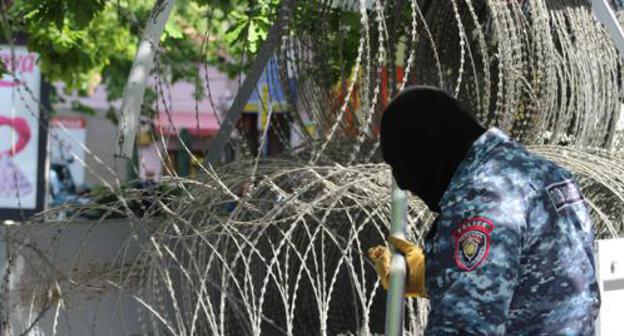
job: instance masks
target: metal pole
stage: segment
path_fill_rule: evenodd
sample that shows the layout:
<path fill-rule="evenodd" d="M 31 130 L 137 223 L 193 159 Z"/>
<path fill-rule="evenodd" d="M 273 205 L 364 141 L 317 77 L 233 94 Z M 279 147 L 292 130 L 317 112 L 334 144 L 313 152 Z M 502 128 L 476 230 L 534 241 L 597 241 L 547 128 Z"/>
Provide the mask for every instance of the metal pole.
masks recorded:
<path fill-rule="evenodd" d="M 592 0 L 592 8 L 597 19 L 604 25 L 606 29 L 609 33 L 612 39 L 614 44 L 622 56 L 624 53 L 624 32 L 617 19 L 607 0 Z"/>
<path fill-rule="evenodd" d="M 247 74 L 229 110 L 220 126 L 220 130 L 210 144 L 207 154 L 206 163 L 213 164 L 219 161 L 223 149 L 229 140 L 230 136 L 242 114 L 245 105 L 256 87 L 256 84 L 265 68 L 269 60 L 273 55 L 275 49 L 281 40 L 282 28 L 280 24 L 275 23 L 269 31 L 266 39 L 263 43 L 256 57 L 250 70 Z"/>
<path fill-rule="evenodd" d="M 270 59 L 274 54 L 275 49 L 280 45 L 282 37 L 284 26 L 288 21 L 290 15 L 290 11 L 293 10 L 296 0 L 283 0 L 281 3 L 280 14 L 273 25 L 270 29 L 265 40 L 261 46 L 250 69 L 247 74 L 232 104 L 224 118 L 219 131 L 211 143 L 209 147 L 205 163 L 211 165 L 217 163 L 221 157 L 222 150 L 228 142 L 231 134 L 242 114 L 245 105 L 253 92 L 260 77 Z"/>
<path fill-rule="evenodd" d="M 174 5 L 175 0 L 157 0 L 148 19 L 126 84 L 121 110 L 121 117 L 119 121 L 117 138 L 118 146 L 115 153 L 119 157 L 132 158 L 140 113 L 148 77 L 151 72 L 154 65 L 154 60 L 159 43 L 169 17 Z"/>
<path fill-rule="evenodd" d="M 391 247 L 392 251 L 390 279 L 389 280 L 389 288 L 387 294 L 387 301 L 385 325 L 385 336 L 401 336 L 403 331 L 404 311 L 404 298 L 407 269 L 404 257 Z M 406 193 L 397 186 L 396 182 L 393 178 L 392 197 L 392 219 L 390 233 L 396 235 L 405 237 L 405 225 L 407 221 L 407 208 Z"/>
<path fill-rule="evenodd" d="M 607 0 L 592 0 L 592 7 L 595 17 L 603 24 L 610 35 L 615 46 L 619 52 L 621 57 L 624 56 L 624 32 Z M 618 124 L 622 117 L 621 112 L 617 112 L 612 122 L 612 126 L 608 134 L 606 146 L 607 149 L 612 149 Z"/>

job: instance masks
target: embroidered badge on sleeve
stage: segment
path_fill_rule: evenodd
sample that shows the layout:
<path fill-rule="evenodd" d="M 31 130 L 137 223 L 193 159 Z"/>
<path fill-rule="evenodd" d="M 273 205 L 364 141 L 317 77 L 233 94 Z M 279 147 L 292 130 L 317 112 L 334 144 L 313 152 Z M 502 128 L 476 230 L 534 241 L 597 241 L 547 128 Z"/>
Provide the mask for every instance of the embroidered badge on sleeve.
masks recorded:
<path fill-rule="evenodd" d="M 492 221 L 486 218 L 478 217 L 474 217 L 462 221 L 453 232 L 453 236 L 455 243 L 455 261 L 458 267 L 465 271 L 472 271 L 484 261 L 489 253 L 490 245 L 490 234 L 494 228 Z"/>

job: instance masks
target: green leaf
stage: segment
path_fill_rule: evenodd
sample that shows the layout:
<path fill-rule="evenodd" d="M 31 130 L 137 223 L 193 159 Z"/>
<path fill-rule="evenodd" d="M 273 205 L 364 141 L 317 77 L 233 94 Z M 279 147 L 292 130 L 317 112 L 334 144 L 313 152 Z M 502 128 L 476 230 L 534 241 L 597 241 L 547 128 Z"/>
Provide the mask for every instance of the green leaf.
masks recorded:
<path fill-rule="evenodd" d="M 249 24 L 248 35 L 248 41 L 252 43 L 258 42 L 257 41 L 259 37 L 258 31 L 258 27 L 255 21 L 256 20 L 251 20 Z"/>
<path fill-rule="evenodd" d="M 5 63 L 0 60 L 0 78 L 4 76 L 7 72 L 7 70 L 4 64 Z"/>
<path fill-rule="evenodd" d="M 103 9 L 105 4 L 105 0 L 90 0 L 88 1 L 82 0 L 79 6 L 75 6 L 74 18 L 77 25 L 80 29 L 87 27 L 93 19 L 95 15 Z"/>
<path fill-rule="evenodd" d="M 226 33 L 224 37 L 225 41 L 231 44 L 235 43 L 240 42 L 242 36 L 244 32 L 248 29 L 249 23 L 248 21 L 244 21 L 240 20 L 242 21 L 238 21 L 236 25 L 232 26 Z"/>
<path fill-rule="evenodd" d="M 185 36 L 184 35 L 182 31 L 173 19 L 169 19 L 166 24 L 165 29 L 165 35 L 168 37 L 175 39 L 181 39 Z"/>

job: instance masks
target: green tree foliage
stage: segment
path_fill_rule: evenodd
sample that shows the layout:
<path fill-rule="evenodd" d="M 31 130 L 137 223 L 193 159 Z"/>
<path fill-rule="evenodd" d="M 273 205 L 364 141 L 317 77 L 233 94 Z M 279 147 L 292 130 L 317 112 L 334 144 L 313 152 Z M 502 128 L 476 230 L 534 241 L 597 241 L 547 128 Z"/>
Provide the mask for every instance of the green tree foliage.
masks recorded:
<path fill-rule="evenodd" d="M 0 62 L 0 77 L 1 77 L 6 73 L 7 69 L 6 70 L 5 66 L 3 62 Z"/>
<path fill-rule="evenodd" d="M 109 99 L 117 99 L 121 96 L 140 36 L 140 32 L 154 1 L 122 1 L 82 0 L 78 6 L 75 1 L 61 0 L 17 0 L 10 8 L 8 14 L 12 26 L 3 28 L 22 32 L 27 35 L 27 45 L 29 49 L 39 53 L 41 69 L 50 81 L 64 81 L 68 90 L 77 90 L 82 94 L 86 94 L 102 80 L 108 87 Z M 182 54 L 194 49 L 191 37 L 184 39 L 184 35 L 176 24 L 177 16 L 168 27 L 163 39 L 162 60 L 180 59 L 176 54 Z M 184 77 L 180 73 L 189 74 L 186 64 L 167 63 L 171 65 L 170 71 L 178 77 Z M 166 48 L 174 44 L 177 48 Z"/>
<path fill-rule="evenodd" d="M 84 95 L 90 93 L 97 84 L 105 83 L 110 101 L 121 97 L 143 28 L 155 1 L 147 0 L 14 0 L 0 23 L 6 37 L 19 32 L 27 35 L 27 48 L 40 54 L 40 67 L 50 81 L 61 81 L 65 83 L 67 90 L 75 90 Z M 184 80 L 196 83 L 196 97 L 200 98 L 205 94 L 197 68 L 198 64 L 215 65 L 232 77 L 244 71 L 261 45 L 275 19 L 280 0 L 176 0 L 174 9 L 165 29 L 157 59 L 157 72 L 171 82 Z M 334 31 L 324 35 L 326 47 L 330 51 L 332 80 L 337 79 L 344 67 L 340 67 L 341 61 L 355 59 L 360 27 L 357 14 L 336 9 L 329 13 L 329 29 Z M 318 35 L 319 26 L 315 10 L 321 7 L 322 0 L 299 1 L 295 13 L 296 27 Z M 158 96 L 153 91 L 146 93 L 146 106 Z"/>

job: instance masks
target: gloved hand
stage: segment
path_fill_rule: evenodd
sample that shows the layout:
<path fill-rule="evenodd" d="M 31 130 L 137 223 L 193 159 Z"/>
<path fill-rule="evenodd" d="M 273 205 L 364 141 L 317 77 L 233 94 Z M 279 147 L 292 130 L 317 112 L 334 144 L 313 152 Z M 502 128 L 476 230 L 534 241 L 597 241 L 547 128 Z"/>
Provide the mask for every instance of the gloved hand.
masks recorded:
<path fill-rule="evenodd" d="M 390 235 L 388 239 L 391 245 L 392 245 L 405 256 L 407 267 L 406 291 L 405 296 L 412 297 L 417 296 L 426 297 L 424 285 L 425 283 L 425 258 L 423 250 L 406 240 L 394 235 Z M 374 247 L 369 248 L 368 253 L 369 257 L 374 263 L 376 271 L 379 275 L 382 286 L 386 289 L 388 289 L 391 266 L 391 252 L 387 247 L 379 245 Z"/>

